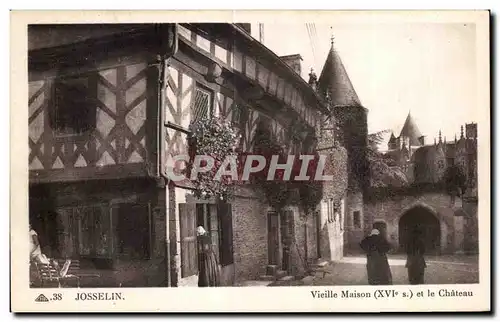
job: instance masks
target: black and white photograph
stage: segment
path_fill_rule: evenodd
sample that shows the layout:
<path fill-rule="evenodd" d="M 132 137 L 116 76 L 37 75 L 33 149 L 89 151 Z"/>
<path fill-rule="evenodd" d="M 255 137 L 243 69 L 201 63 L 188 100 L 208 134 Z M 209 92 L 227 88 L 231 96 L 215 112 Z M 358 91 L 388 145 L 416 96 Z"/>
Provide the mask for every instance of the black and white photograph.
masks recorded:
<path fill-rule="evenodd" d="M 250 19 L 246 22 L 121 22 L 27 23 L 27 84 L 27 136 L 26 158 L 15 161 L 27 169 L 26 211 L 11 214 L 24 219 L 29 254 L 16 254 L 29 268 L 28 289 L 52 289 L 43 296 L 48 302 L 54 290 L 74 289 L 72 299 L 90 302 L 92 289 L 104 290 L 105 297 L 121 300 L 121 289 L 133 292 L 142 288 L 239 288 L 304 289 L 303 293 L 328 292 L 326 287 L 342 287 L 342 297 L 370 297 L 371 289 L 353 286 L 418 287 L 438 285 L 439 297 L 474 297 L 464 286 L 486 282 L 479 271 L 481 249 L 489 250 L 489 239 L 481 239 L 480 226 L 489 221 L 489 177 L 481 177 L 481 167 L 489 168 L 489 148 L 490 141 L 489 104 L 479 84 L 484 84 L 478 47 L 487 34 L 479 37 L 477 21 L 489 21 L 488 13 L 471 12 L 473 19 L 441 21 L 329 19 Z"/>

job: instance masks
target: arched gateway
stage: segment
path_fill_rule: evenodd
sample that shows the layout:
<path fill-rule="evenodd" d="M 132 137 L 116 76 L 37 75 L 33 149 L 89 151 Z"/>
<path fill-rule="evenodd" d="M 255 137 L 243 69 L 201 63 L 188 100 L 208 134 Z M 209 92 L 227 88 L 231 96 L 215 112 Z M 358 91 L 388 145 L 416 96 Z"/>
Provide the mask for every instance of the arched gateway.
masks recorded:
<path fill-rule="evenodd" d="M 412 232 L 415 228 L 419 228 L 423 234 L 422 236 L 426 246 L 426 252 L 427 254 L 440 252 L 441 236 L 440 221 L 432 211 L 422 206 L 415 206 L 408 210 L 400 217 L 398 226 L 399 228 L 399 243 L 400 251 L 404 251 L 407 242 L 412 236 Z"/>

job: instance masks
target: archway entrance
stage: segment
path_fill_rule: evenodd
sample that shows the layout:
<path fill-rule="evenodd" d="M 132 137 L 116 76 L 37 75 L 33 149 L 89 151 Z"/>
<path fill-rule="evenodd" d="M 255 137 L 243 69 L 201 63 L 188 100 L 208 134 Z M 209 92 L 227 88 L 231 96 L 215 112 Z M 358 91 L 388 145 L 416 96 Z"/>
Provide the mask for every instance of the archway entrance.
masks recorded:
<path fill-rule="evenodd" d="M 412 233 L 415 228 L 419 228 L 422 233 L 423 240 L 425 244 L 427 254 L 434 253 L 438 253 L 440 248 L 441 233 L 439 220 L 432 212 L 425 208 L 420 206 L 418 206 L 409 210 L 400 217 L 399 224 L 399 241 L 400 251 L 404 251 L 407 241 L 412 237 Z"/>

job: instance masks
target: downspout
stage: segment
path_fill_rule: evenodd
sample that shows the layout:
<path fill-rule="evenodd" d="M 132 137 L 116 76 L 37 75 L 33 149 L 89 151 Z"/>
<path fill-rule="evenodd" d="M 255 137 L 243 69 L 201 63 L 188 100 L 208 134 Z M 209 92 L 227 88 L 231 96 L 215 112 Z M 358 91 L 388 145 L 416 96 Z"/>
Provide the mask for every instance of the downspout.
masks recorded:
<path fill-rule="evenodd" d="M 156 65 L 158 69 L 158 93 L 157 97 L 158 101 L 157 108 L 158 117 L 157 130 L 158 128 L 157 147 L 158 151 L 157 164 L 157 173 L 164 183 L 165 195 L 165 230 L 165 246 L 164 250 L 165 256 L 166 286 L 172 288 L 172 272 L 174 262 L 171 257 L 170 228 L 169 187 L 170 180 L 166 174 L 165 167 L 166 155 L 166 123 L 164 109 L 164 99 L 166 96 L 166 92 L 168 85 L 167 79 L 168 75 L 168 60 L 178 51 L 178 41 L 177 24 L 168 24 L 165 31 L 165 26 L 161 24 L 156 26 L 156 30 L 159 43 L 160 53 L 156 57 Z M 167 42 L 163 41 L 166 36 Z"/>

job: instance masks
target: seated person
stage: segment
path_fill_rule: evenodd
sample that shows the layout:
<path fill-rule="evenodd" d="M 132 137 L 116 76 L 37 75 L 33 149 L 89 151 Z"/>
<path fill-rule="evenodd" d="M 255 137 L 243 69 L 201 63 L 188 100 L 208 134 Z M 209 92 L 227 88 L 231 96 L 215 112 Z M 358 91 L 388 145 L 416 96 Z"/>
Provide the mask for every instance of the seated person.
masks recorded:
<path fill-rule="evenodd" d="M 64 264 L 62 269 L 59 268 L 59 265 L 56 260 L 50 260 L 46 255 L 42 253 L 40 245 L 36 231 L 32 229 L 31 224 L 29 225 L 30 243 L 30 259 L 38 263 L 49 265 L 52 264 L 58 273 L 59 271 L 59 276 L 62 277 L 66 276 L 67 273 L 72 260 L 67 259 Z"/>

